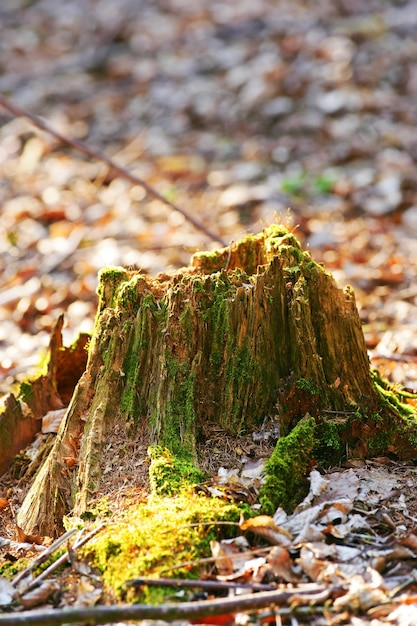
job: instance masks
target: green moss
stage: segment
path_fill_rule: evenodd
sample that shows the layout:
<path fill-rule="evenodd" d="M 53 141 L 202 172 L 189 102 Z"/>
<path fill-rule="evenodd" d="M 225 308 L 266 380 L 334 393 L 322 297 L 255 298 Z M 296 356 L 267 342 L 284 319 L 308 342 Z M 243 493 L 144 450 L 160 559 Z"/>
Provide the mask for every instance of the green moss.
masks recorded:
<path fill-rule="evenodd" d="M 404 417 L 411 417 L 416 415 L 416 410 L 414 406 L 402 402 L 401 398 L 409 398 L 417 400 L 417 394 L 412 394 L 405 391 L 401 386 L 392 384 L 381 376 L 377 370 L 371 370 L 371 374 L 374 386 L 380 397 L 384 406 L 395 409 L 397 411 Z"/>
<path fill-rule="evenodd" d="M 192 344 L 193 334 L 192 316 L 190 306 L 186 306 L 180 318 L 180 323 L 184 330 L 187 340 L 189 346 L 191 347 Z"/>
<path fill-rule="evenodd" d="M 197 277 L 195 277 L 192 284 L 192 288 L 195 293 L 205 293 L 205 281 Z"/>
<path fill-rule="evenodd" d="M 301 244 L 298 240 L 295 235 L 282 225 L 273 225 L 265 230 L 265 246 L 267 251 L 270 256 L 281 253 L 282 249 L 294 248 L 302 252 Z"/>
<path fill-rule="evenodd" d="M 115 284 L 119 283 L 121 279 L 127 278 L 127 271 L 125 268 L 117 266 L 109 266 L 101 269 L 99 273 L 99 280 L 103 282 L 111 282 Z"/>
<path fill-rule="evenodd" d="M 62 548 L 57 550 L 52 554 L 51 554 L 49 558 L 33 570 L 33 576 L 34 578 L 38 576 L 48 568 L 52 565 L 67 552 L 67 548 Z M 56 573 L 62 572 L 63 569 L 67 567 L 67 561 L 57 568 Z"/>
<path fill-rule="evenodd" d="M 306 477 L 312 458 L 312 454 L 315 444 L 315 436 L 316 426 L 314 418 L 307 416 L 300 420 L 290 433 L 285 437 L 280 438 L 270 458 L 266 464 L 266 479 L 260 493 L 260 500 L 264 513 L 273 514 L 278 506 L 282 506 L 286 511 L 291 511 L 308 491 Z"/>
<path fill-rule="evenodd" d="M 148 453 L 151 459 L 151 463 L 149 471 L 150 485 L 153 494 L 173 496 L 186 486 L 196 484 L 200 482 L 204 479 L 204 474 L 195 467 L 192 456 L 184 448 L 181 455 L 175 456 L 170 449 L 160 446 L 149 446 Z"/>
<path fill-rule="evenodd" d="M 224 352 L 226 341 L 228 327 L 229 311 L 228 303 L 220 293 L 214 300 L 209 310 L 205 312 L 203 319 L 207 322 L 209 329 L 209 336 L 213 338 L 210 351 L 210 368 L 212 372 L 219 372 L 220 367 L 224 359 Z"/>
<path fill-rule="evenodd" d="M 166 447 L 177 457 L 189 456 L 194 459 L 195 451 L 195 427 L 196 423 L 195 404 L 195 389 L 196 371 L 191 371 L 187 363 L 180 364 L 172 355 L 166 354 L 167 377 L 170 382 L 164 409 L 164 415 L 161 416 L 157 405 L 150 417 L 150 426 L 157 431 L 161 430 L 159 441 L 161 445 Z"/>
<path fill-rule="evenodd" d="M 31 561 L 26 558 L 21 558 L 16 561 L 12 562 L 8 561 L 2 564 L 0 568 L 0 576 L 10 580 L 14 578 L 17 574 L 31 565 Z"/>
<path fill-rule="evenodd" d="M 234 385 L 247 384 L 253 380 L 254 374 L 254 360 L 250 351 L 246 343 L 241 347 L 235 346 L 233 341 L 233 345 L 229 347 L 230 353 L 230 364 L 226 373 L 226 380 L 233 383 Z"/>
<path fill-rule="evenodd" d="M 113 513 L 110 501 L 108 497 L 106 496 L 97 501 L 93 501 L 81 516 L 81 520 L 86 521 L 105 520 L 107 521 L 109 517 L 111 517 Z M 72 528 L 73 518 L 64 516 L 63 522 L 66 529 Z"/>
<path fill-rule="evenodd" d="M 104 267 L 99 273 L 99 279 L 97 291 L 100 298 L 99 311 L 105 307 L 114 307 L 117 300 L 118 295 L 117 291 L 120 289 L 120 285 L 129 279 L 129 274 L 123 267 Z"/>
<path fill-rule="evenodd" d="M 371 433 L 368 437 L 367 443 L 367 447 L 368 457 L 377 456 L 381 454 L 386 454 L 390 449 L 396 438 L 395 435 L 397 430 L 396 426 L 391 430 L 384 428 L 378 428 L 375 433 Z"/>
<path fill-rule="evenodd" d="M 346 417 L 336 417 L 330 420 L 327 414 L 325 417 L 319 417 L 317 421 L 316 431 L 315 435 L 316 443 L 314 450 L 314 456 L 323 466 L 336 465 L 346 456 L 346 442 L 344 438 L 347 429 L 348 421 Z"/>
<path fill-rule="evenodd" d="M 122 369 L 125 375 L 125 385 L 121 401 L 121 412 L 136 423 L 140 416 L 147 413 L 147 404 L 151 399 L 140 398 L 138 392 L 142 384 L 142 378 L 145 374 L 139 365 L 146 360 L 144 354 L 149 347 L 152 334 L 156 328 L 162 329 L 165 324 L 167 313 L 166 305 L 155 300 L 153 293 L 141 294 L 142 301 L 135 309 L 134 315 L 123 325 L 124 330 L 129 323 L 130 331 L 125 336 L 124 332 L 117 339 L 118 341 L 125 340 L 129 342 L 123 362 Z"/>
<path fill-rule="evenodd" d="M 211 556 L 210 541 L 226 536 L 233 536 L 236 532 L 235 526 L 221 526 L 217 522 L 238 522 L 242 509 L 236 505 L 218 499 L 197 495 L 190 491 L 183 491 L 173 498 L 167 497 L 161 498 L 153 496 L 146 502 L 126 507 L 120 518 L 85 546 L 84 554 L 102 573 L 107 589 L 112 591 L 120 598 L 126 596 L 125 581 L 132 578 L 146 576 L 156 577 L 170 575 L 169 569 L 182 563 L 195 562 L 195 566 L 187 566 L 172 573 L 174 577 L 193 578 L 202 576 L 201 566 L 196 562 L 201 558 Z M 158 603 L 163 601 L 167 594 L 172 594 L 172 590 L 165 590 L 153 587 L 146 587 L 137 592 L 137 596 L 128 599 L 149 603 Z"/>
<path fill-rule="evenodd" d="M 217 272 L 225 268 L 227 261 L 228 253 L 227 249 L 221 250 L 215 250 L 211 251 L 199 252 L 194 255 L 197 260 L 198 258 L 199 267 L 208 273 L 213 272 Z M 198 290 L 198 284 L 197 287 Z"/>
<path fill-rule="evenodd" d="M 244 272 L 249 276 L 255 275 L 259 267 L 270 261 L 274 255 L 287 258 L 290 266 L 307 262 L 311 262 L 311 256 L 308 251 L 303 253 L 301 244 L 293 233 L 281 224 L 275 224 L 266 229 L 262 233 L 254 235 L 250 234 L 239 241 L 237 245 L 209 252 L 201 252 L 194 255 L 192 263 L 208 274 L 227 270 L 228 263 L 232 257 L 232 266 Z"/>
<path fill-rule="evenodd" d="M 25 402 L 28 402 L 31 396 L 33 395 L 32 382 L 28 380 L 29 381 L 24 381 L 20 384 L 19 393 L 18 397 Z"/>
<path fill-rule="evenodd" d="M 256 273 L 259 262 L 261 259 L 260 241 L 256 237 L 249 235 L 241 240 L 239 243 L 239 263 L 244 270 L 248 275 L 252 275 Z"/>
<path fill-rule="evenodd" d="M 296 386 L 297 388 L 308 392 L 312 395 L 317 395 L 317 390 L 312 382 L 307 380 L 304 378 L 299 378 L 296 382 Z"/>

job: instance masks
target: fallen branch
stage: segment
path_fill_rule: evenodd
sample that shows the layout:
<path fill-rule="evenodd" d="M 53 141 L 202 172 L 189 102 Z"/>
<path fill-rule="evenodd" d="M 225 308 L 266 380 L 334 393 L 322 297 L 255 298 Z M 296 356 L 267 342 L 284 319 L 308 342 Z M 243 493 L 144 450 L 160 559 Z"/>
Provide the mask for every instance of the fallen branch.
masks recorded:
<path fill-rule="evenodd" d="M 236 590 L 236 589 L 249 591 L 270 591 L 276 589 L 276 585 L 260 584 L 253 584 L 234 582 L 226 582 L 214 580 L 175 579 L 169 578 L 157 578 L 143 577 L 141 578 L 129 579 L 124 584 L 129 587 L 152 586 L 158 586 L 180 588 L 184 587 L 193 588 L 200 588 L 210 590 Z"/>
<path fill-rule="evenodd" d="M 70 552 L 69 549 L 63 554 L 40 574 L 30 582 L 28 584 L 24 591 L 26 593 L 33 590 L 52 574 L 55 571 L 64 564 L 70 561 Z M 81 532 L 71 549 L 74 551 L 86 544 L 89 540 L 106 526 L 102 524 L 83 537 Z M 63 536 L 67 535 L 67 533 Z"/>
<path fill-rule="evenodd" d="M 43 552 L 26 568 L 18 573 L 16 577 L 12 580 L 12 584 L 16 587 L 24 578 L 29 576 L 32 571 L 43 563 L 48 560 L 51 555 L 60 548 L 62 544 L 69 540 L 76 532 L 76 529 L 71 529 L 64 534 L 60 537 Z M 68 553 L 65 554 L 68 556 Z"/>
<path fill-rule="evenodd" d="M 158 606 L 142 605 L 132 605 L 98 606 L 90 608 L 74 608 L 25 611 L 14 614 L 0 615 L 0 626 L 16 626 L 20 625 L 43 626 L 58 626 L 80 622 L 87 623 L 92 626 L 117 622 L 121 620 L 142 620 L 146 619 L 172 621 L 179 620 L 194 620 L 204 617 L 228 614 L 284 605 L 297 602 L 296 606 L 322 604 L 338 589 L 332 586 L 322 587 L 312 584 L 298 589 L 262 592 L 255 594 L 247 594 L 224 599 L 219 599 L 197 602 L 186 602 L 178 604 L 169 603 Z"/>
<path fill-rule="evenodd" d="M 166 198 L 155 189 L 143 180 L 117 164 L 100 150 L 92 148 L 86 144 L 76 139 L 68 137 L 57 131 L 39 117 L 0 95 L 0 105 L 17 117 L 24 117 L 30 120 L 37 128 L 48 133 L 60 141 L 72 147 L 78 151 L 86 155 L 104 163 L 115 173 L 120 177 L 132 183 L 132 184 L 141 186 L 149 195 L 165 204 L 175 211 L 179 213 L 198 230 L 202 232 L 213 241 L 220 243 L 224 247 L 227 245 L 221 237 L 206 227 L 202 222 L 174 203 Z"/>

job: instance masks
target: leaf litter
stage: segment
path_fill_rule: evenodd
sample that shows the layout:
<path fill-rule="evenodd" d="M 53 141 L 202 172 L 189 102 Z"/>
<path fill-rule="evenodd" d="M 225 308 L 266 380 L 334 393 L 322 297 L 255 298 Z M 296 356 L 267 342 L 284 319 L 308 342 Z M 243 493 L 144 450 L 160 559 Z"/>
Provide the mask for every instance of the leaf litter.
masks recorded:
<path fill-rule="evenodd" d="M 240 529 L 273 545 L 263 556 L 257 555 L 252 539 L 252 549 L 257 556 L 242 562 L 241 551 L 246 555 L 250 545 L 239 536 L 236 540 L 224 540 L 212 547 L 218 571 L 217 579 L 260 583 L 273 582 L 280 587 L 288 583 L 296 590 L 315 583 L 320 590 L 332 589 L 324 604 L 312 606 L 306 621 L 294 611 L 298 624 L 402 624 L 405 617 L 411 625 L 416 616 L 414 595 L 416 590 L 415 571 L 417 557 L 415 527 L 416 500 L 410 486 L 414 484 L 415 471 L 413 467 L 381 459 L 361 463 L 359 467 L 333 471 L 323 474 L 314 469 L 310 475 L 310 491 L 290 516 L 280 507 L 272 517 L 261 515 L 241 522 Z M 297 608 L 303 605 L 297 600 Z"/>
<path fill-rule="evenodd" d="M 267 602 L 262 610 L 236 608 L 229 616 L 229 622 L 244 623 L 249 610 L 251 622 L 263 624 L 270 621 L 271 615 L 282 624 L 367 624 L 372 625 L 413 623 L 415 616 L 417 541 L 415 530 L 417 518 L 417 503 L 412 488 L 415 478 L 414 466 L 382 458 L 369 461 L 352 461 L 348 467 L 324 471 L 312 470 L 310 474 L 310 490 L 303 500 L 290 515 L 279 507 L 273 517 L 259 514 L 240 521 L 235 538 L 211 541 L 212 558 L 191 564 L 200 569 L 200 580 L 186 581 L 183 586 L 204 587 L 206 581 L 213 581 L 214 589 L 209 587 L 204 598 L 224 597 L 225 592 L 238 603 L 241 596 L 251 590 L 255 598 L 262 588 L 286 591 L 279 604 Z M 28 580 L 33 593 L 19 600 L 14 592 L 11 597 L 6 581 L 4 593 L 14 603 L 24 607 L 43 606 L 57 591 L 56 583 L 69 585 L 71 589 L 59 601 L 59 606 L 95 605 L 105 592 L 99 577 L 95 577 L 84 558 L 80 560 L 64 555 L 62 562 L 70 560 L 72 574 L 67 569 L 56 578 L 48 578 L 49 584 Z M 3 560 L 29 555 L 34 547 L 31 539 L 22 536 L 20 545 L 2 538 Z M 182 580 L 153 578 L 149 584 L 182 588 Z M 221 471 L 223 485 L 227 484 L 227 474 L 233 479 L 235 472 L 231 469 Z M 214 582 L 230 583 L 230 588 L 215 588 Z M 219 623 L 207 616 L 197 621 L 205 623 Z M 127 584 L 146 585 L 149 581 L 145 578 Z M 257 479 L 262 482 L 262 467 L 260 463 Z M 210 559 L 215 567 L 206 569 Z M 196 602 L 198 595 L 191 594 L 191 599 Z M 227 497 L 234 497 L 231 489 Z M 186 566 L 178 562 L 178 568 Z"/>

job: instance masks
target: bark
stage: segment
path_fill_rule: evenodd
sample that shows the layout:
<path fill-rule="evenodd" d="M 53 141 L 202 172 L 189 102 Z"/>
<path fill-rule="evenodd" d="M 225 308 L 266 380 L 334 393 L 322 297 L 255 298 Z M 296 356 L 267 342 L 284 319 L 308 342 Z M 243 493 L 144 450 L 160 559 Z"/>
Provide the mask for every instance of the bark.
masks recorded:
<path fill-rule="evenodd" d="M 198 443 L 208 423 L 216 423 L 231 435 L 257 427 L 268 415 L 277 421 L 281 435 L 286 435 L 306 413 L 315 418 L 320 439 L 318 449 L 334 463 L 348 448 L 352 453 L 387 452 L 393 445 L 391 434 L 387 438 L 387 425 L 392 426 L 395 412 L 388 402 L 383 402 L 371 375 L 365 343 L 352 289 L 339 289 L 331 275 L 302 249 L 294 235 L 281 226 L 273 226 L 257 236 L 250 236 L 226 249 L 194 255 L 191 266 L 172 274 L 149 278 L 140 273 L 112 267 L 101 271 L 99 289 L 100 301 L 86 369 L 78 384 L 52 450 L 36 478 L 19 514 L 19 524 L 29 533 L 52 534 L 59 530 L 61 517 L 71 509 L 79 516 L 101 485 L 100 457 L 117 425 L 124 424 L 127 437 L 144 427 L 153 442 L 169 449 L 175 457 L 198 465 Z M 401 421 L 403 450 L 414 449 Z"/>

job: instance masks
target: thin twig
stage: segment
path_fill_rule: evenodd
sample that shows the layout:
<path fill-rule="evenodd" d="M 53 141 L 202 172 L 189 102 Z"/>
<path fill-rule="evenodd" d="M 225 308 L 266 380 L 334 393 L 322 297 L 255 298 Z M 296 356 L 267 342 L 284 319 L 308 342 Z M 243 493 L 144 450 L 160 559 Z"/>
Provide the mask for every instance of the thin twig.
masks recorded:
<path fill-rule="evenodd" d="M 221 237 L 206 227 L 202 222 L 174 203 L 166 198 L 144 180 L 138 177 L 116 163 L 110 158 L 98 149 L 92 148 L 86 144 L 74 138 L 70 138 L 55 130 L 46 122 L 36 115 L 28 111 L 22 107 L 0 95 L 0 105 L 17 117 L 24 117 L 30 120 L 37 128 L 48 133 L 60 141 L 70 146 L 86 155 L 104 163 L 121 178 L 125 179 L 135 185 L 140 185 L 151 196 L 162 202 L 181 215 L 198 230 L 202 232 L 213 241 L 220 243 L 224 247 L 227 245 Z"/>
<path fill-rule="evenodd" d="M 183 562 L 174 566 L 172 566 L 161 571 L 161 573 L 165 573 L 173 571 L 180 569 L 193 567 L 197 566 L 201 564 L 210 563 L 215 563 L 218 559 L 218 557 L 215 557 L 207 557 L 192 561 Z M 254 550 L 250 550 L 241 552 L 237 552 L 233 554 L 227 555 L 229 559 L 239 558 L 248 556 L 249 557 L 256 555 L 260 553 L 267 553 L 272 550 L 273 546 L 268 546 L 263 548 L 257 548 Z"/>
<path fill-rule="evenodd" d="M 177 588 L 186 587 L 216 590 L 244 589 L 248 591 L 270 591 L 276 589 L 276 585 L 240 583 L 234 582 L 228 582 L 213 580 L 176 579 L 166 578 L 158 578 L 142 577 L 127 580 L 124 584 L 129 587 L 152 586 L 174 587 Z"/>
<path fill-rule="evenodd" d="M 28 567 L 17 574 L 11 583 L 15 586 L 32 571 L 43 563 L 57 550 L 76 533 L 76 529 L 71 529 L 64 534 L 60 537 L 35 559 Z"/>
<path fill-rule="evenodd" d="M 32 581 L 30 582 L 25 590 L 25 593 L 35 588 L 44 580 L 61 566 L 69 560 L 69 550 L 68 550 L 63 554 L 47 568 Z M 106 526 L 103 523 L 86 535 L 82 536 L 82 532 L 76 540 L 72 548 L 74 550 L 78 549 L 86 543 L 95 535 Z"/>
<path fill-rule="evenodd" d="M 193 602 L 186 602 L 178 604 L 170 603 L 157 606 L 145 605 L 130 605 L 98 606 L 90 608 L 71 608 L 61 609 L 24 611 L 16 614 L 0 615 L 0 626 L 18 626 L 22 625 L 39 626 L 59 626 L 63 624 L 71 624 L 79 622 L 87 623 L 91 626 L 113 623 L 123 620 L 142 620 L 146 619 L 171 621 L 180 620 L 193 620 L 209 616 L 233 614 L 237 612 L 246 612 L 262 608 L 287 606 L 296 601 L 298 606 L 303 605 L 309 605 L 310 610 L 316 604 L 323 604 L 329 597 L 340 589 L 334 586 L 322 587 L 315 585 L 305 585 L 303 588 L 262 592 L 254 594 L 244 594 L 230 598 L 220 598 L 212 600 Z"/>
<path fill-rule="evenodd" d="M 182 526 L 176 526 L 172 528 L 169 528 L 160 534 L 165 534 L 173 532 L 174 530 L 177 531 L 182 529 L 186 529 L 196 527 L 211 526 L 228 525 L 238 527 L 241 525 L 237 522 L 228 521 L 220 520 L 215 521 L 205 522 L 199 522 L 181 525 Z"/>

